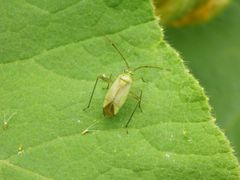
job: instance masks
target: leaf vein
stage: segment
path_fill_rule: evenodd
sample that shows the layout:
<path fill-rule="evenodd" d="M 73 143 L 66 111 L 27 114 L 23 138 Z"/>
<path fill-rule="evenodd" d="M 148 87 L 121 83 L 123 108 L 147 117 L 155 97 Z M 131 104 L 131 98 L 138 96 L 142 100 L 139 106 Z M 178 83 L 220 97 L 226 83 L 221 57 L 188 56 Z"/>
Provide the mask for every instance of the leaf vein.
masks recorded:
<path fill-rule="evenodd" d="M 38 173 L 22 167 L 18 165 L 10 163 L 9 161 L 5 160 L 0 160 L 0 163 L 4 164 L 14 169 L 19 170 L 25 172 L 29 174 L 31 174 L 46 180 L 50 180 L 51 178 L 44 176 Z"/>
<path fill-rule="evenodd" d="M 80 43 L 97 38 L 100 38 L 105 36 L 103 35 L 96 35 L 98 36 L 93 36 L 84 38 L 73 42 L 69 42 L 64 44 L 64 43 L 57 46 L 56 46 L 49 48 L 44 49 L 39 53 L 35 54 L 31 57 L 23 58 L 18 59 L 9 61 L 0 61 L 0 64 L 8 64 L 13 63 L 19 61 L 26 61 L 31 60 L 37 57 L 39 57 L 45 54 L 58 49 L 70 46 L 76 44 Z M 106 34 L 107 35 L 112 35 L 120 33 L 129 29 L 133 27 L 140 26 L 145 24 L 154 22 L 156 20 L 150 20 L 145 22 L 144 22 L 133 25 L 131 25 L 125 28 L 118 30 L 118 31 Z"/>

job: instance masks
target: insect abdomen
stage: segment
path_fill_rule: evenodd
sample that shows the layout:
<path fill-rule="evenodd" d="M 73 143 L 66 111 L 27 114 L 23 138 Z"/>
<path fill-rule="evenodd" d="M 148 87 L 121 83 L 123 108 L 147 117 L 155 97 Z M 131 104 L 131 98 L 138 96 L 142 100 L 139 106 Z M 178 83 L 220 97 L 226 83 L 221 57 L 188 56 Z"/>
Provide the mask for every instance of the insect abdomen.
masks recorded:
<path fill-rule="evenodd" d="M 109 103 L 108 105 L 103 108 L 103 112 L 104 116 L 108 117 L 112 117 L 114 114 L 114 107 L 113 103 Z"/>

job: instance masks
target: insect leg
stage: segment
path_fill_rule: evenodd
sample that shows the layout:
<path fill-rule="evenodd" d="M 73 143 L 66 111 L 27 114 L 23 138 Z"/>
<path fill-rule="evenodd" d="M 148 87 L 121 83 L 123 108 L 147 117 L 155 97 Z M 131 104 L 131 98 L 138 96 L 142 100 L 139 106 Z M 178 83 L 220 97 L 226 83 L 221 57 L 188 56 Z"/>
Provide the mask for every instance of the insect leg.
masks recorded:
<path fill-rule="evenodd" d="M 142 82 L 146 83 L 146 81 L 142 76 L 141 78 Z"/>
<path fill-rule="evenodd" d="M 141 109 L 142 97 L 142 90 L 141 90 L 139 98 L 139 108 L 141 111 L 142 112 L 143 112 L 142 107 Z"/>
<path fill-rule="evenodd" d="M 142 112 L 141 106 L 142 92 L 142 90 L 139 97 L 137 96 L 139 98 L 137 103 L 132 113 L 129 118 L 129 119 L 126 124 L 125 127 L 126 128 L 127 128 L 135 112 L 138 107 L 139 107 Z"/>
<path fill-rule="evenodd" d="M 130 91 L 130 94 L 129 95 L 139 102 L 139 108 L 141 111 L 142 113 L 143 111 L 141 107 L 142 91 L 142 89 L 139 96 L 134 93 L 135 92 Z"/>
<path fill-rule="evenodd" d="M 109 89 L 110 84 L 112 83 L 112 79 L 110 78 L 112 78 L 112 74 L 110 74 L 110 75 L 107 81 L 106 81 L 108 84 L 106 88 L 107 89 Z"/>
<path fill-rule="evenodd" d="M 87 107 L 82 110 L 84 111 L 90 107 L 94 93 L 99 79 L 100 79 L 108 83 L 108 84 L 111 83 L 111 79 L 107 77 L 105 77 L 107 76 L 103 74 L 103 75 L 98 76 L 96 80 L 92 91 L 90 97 Z"/>

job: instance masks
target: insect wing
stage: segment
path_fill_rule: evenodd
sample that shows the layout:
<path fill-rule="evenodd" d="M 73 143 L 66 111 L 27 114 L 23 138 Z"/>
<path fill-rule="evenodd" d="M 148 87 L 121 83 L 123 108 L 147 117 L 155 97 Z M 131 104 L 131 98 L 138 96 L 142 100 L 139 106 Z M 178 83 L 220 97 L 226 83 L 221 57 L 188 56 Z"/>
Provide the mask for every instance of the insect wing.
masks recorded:
<path fill-rule="evenodd" d="M 105 98 L 103 106 L 103 111 L 105 116 L 109 116 L 110 117 L 118 113 L 119 110 L 125 102 L 128 96 L 132 82 L 132 79 L 130 75 L 126 74 L 122 74 L 121 76 L 120 74 L 111 87 L 108 91 Z"/>

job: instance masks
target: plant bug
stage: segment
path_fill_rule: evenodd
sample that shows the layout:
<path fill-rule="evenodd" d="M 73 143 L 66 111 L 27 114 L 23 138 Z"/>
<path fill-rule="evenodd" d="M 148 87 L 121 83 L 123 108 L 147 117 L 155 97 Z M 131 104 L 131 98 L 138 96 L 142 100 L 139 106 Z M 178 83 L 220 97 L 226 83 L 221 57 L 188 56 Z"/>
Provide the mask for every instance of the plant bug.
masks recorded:
<path fill-rule="evenodd" d="M 118 77 L 114 80 L 116 81 L 112 81 L 111 76 L 107 77 L 105 74 L 98 76 L 93 87 L 87 107 L 83 109 L 84 111 L 90 107 L 95 90 L 98 83 L 99 79 L 104 81 L 108 83 L 108 87 L 111 83 L 111 88 L 106 88 L 108 89 L 103 104 L 103 113 L 105 117 L 112 117 L 117 114 L 126 101 L 129 95 L 133 96 L 137 101 L 137 103 L 130 116 L 125 126 L 123 127 L 127 128 L 134 114 L 138 107 L 142 111 L 141 105 L 142 95 L 142 90 L 139 96 L 130 91 L 133 81 L 133 76 L 136 71 L 141 69 L 148 68 L 158 68 L 163 69 L 160 67 L 147 65 L 141 66 L 131 69 L 126 59 L 121 52 L 113 42 L 105 36 L 108 41 L 110 42 L 113 47 L 119 54 L 125 63 L 126 67 L 123 74 L 118 75 Z M 97 123 L 95 122 L 94 124 L 90 126 L 81 133 L 83 134 L 87 134 L 90 130 L 88 129 Z"/>

